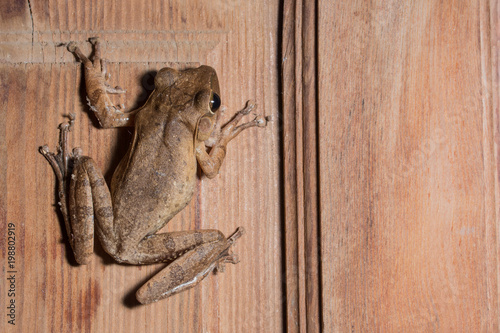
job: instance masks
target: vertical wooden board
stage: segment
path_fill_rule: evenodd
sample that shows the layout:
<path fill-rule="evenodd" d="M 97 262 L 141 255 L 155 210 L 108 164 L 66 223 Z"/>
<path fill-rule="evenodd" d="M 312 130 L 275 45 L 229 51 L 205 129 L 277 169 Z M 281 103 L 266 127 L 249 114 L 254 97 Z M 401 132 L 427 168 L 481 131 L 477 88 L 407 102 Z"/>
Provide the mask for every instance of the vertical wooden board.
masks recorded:
<path fill-rule="evenodd" d="M 494 207 L 496 190 L 495 177 L 492 96 L 499 92 L 492 91 L 491 42 L 490 34 L 496 13 L 487 1 L 457 2 L 381 2 L 336 2 L 320 1 L 318 34 L 319 46 L 319 92 L 320 184 L 323 315 L 325 329 L 335 331 L 495 331 L 499 330 L 498 289 L 498 218 Z"/>
<path fill-rule="evenodd" d="M 56 207 L 55 178 L 49 165 L 37 151 L 39 146 L 46 143 L 53 149 L 57 141 L 57 126 L 68 112 L 77 113 L 77 122 L 70 136 L 72 145 L 81 147 L 102 169 L 108 182 L 116 165 L 127 148 L 131 133 L 129 129 L 103 130 L 97 128 L 95 119 L 87 110 L 81 75 L 81 66 L 62 44 L 77 39 L 84 53 L 90 53 L 87 37 L 101 35 L 113 82 L 127 88 L 127 95 L 115 98 L 129 107 L 141 105 L 146 95 L 143 88 L 150 87 L 150 72 L 168 66 L 179 68 L 207 64 L 213 66 L 218 72 L 227 117 L 244 106 L 247 99 L 255 99 L 259 105 L 258 113 L 272 115 L 277 113 L 278 96 L 276 55 L 278 3 L 225 1 L 219 3 L 190 1 L 157 1 L 143 2 L 130 0 L 117 2 L 78 1 L 69 3 L 55 1 L 33 2 L 18 15 L 33 21 L 33 31 L 7 26 L 0 32 L 0 54 L 6 61 L 0 68 L 2 95 L 0 112 L 4 120 L 0 126 L 0 154 L 2 169 L 0 180 L 0 218 L 3 224 L 15 222 L 18 239 L 17 321 L 15 327 L 1 320 L 0 331 L 77 332 L 129 331 L 174 332 L 280 331 L 282 327 L 282 293 L 280 237 L 278 122 L 273 122 L 265 129 L 251 129 L 229 145 L 227 157 L 219 176 L 212 181 L 202 177 L 198 184 L 198 193 L 188 207 L 172 220 L 164 230 L 185 230 L 197 228 L 216 228 L 228 235 L 238 226 L 243 226 L 247 232 L 234 249 L 241 261 L 238 265 L 227 265 L 225 273 L 209 276 L 196 288 L 148 306 L 138 306 L 134 299 L 134 290 L 165 265 L 137 266 L 117 265 L 96 242 L 96 254 L 88 266 L 75 265 Z M 0 285 L 0 299 L 7 300 L 7 283 Z M 4 259 L 6 235 L 0 235 Z M 0 276 L 4 282 L 7 274 L 4 269 Z M 2 319 L 7 314 L 2 304 Z"/>
<path fill-rule="evenodd" d="M 317 79 L 316 2 L 296 0 L 288 0 L 283 2 L 283 14 L 281 62 L 283 122 L 283 198 L 284 204 L 283 213 L 285 222 L 283 228 L 284 267 L 286 272 L 286 304 L 285 323 L 287 332 L 319 332 L 321 328 L 319 234 L 318 183 L 317 146 Z"/>

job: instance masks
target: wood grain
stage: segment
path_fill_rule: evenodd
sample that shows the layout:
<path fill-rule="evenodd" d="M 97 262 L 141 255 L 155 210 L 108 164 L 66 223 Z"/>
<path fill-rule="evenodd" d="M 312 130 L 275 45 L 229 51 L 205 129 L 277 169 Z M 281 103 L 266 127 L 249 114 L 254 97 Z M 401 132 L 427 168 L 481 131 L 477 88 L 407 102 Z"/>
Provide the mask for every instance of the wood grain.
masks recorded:
<path fill-rule="evenodd" d="M 136 289 L 163 266 L 136 266 L 118 265 L 96 244 L 96 255 L 88 266 L 78 266 L 74 263 L 56 207 L 55 178 L 49 165 L 37 151 L 40 145 L 47 144 L 53 149 L 57 141 L 57 126 L 69 112 L 77 112 L 77 123 L 70 137 L 72 145 L 81 147 L 86 154 L 94 158 L 109 180 L 116 165 L 128 146 L 129 130 L 102 130 L 97 128 L 93 116 L 87 112 L 82 87 L 81 66 L 62 44 L 72 40 L 78 41 L 84 52 L 90 52 L 87 37 L 98 35 L 105 41 L 104 56 L 109 59 L 113 82 L 127 88 L 127 95 L 116 99 L 130 107 L 142 104 L 151 86 L 151 73 L 167 65 L 180 68 L 204 63 L 213 66 L 218 71 L 224 105 L 228 105 L 228 114 L 242 108 L 248 98 L 255 99 L 259 105 L 258 112 L 270 115 L 278 113 L 277 39 L 279 2 L 252 1 L 128 1 L 111 2 L 93 1 L 1 2 L 0 43 L 1 122 L 0 129 L 0 216 L 2 225 L 15 222 L 17 235 L 16 326 L 9 325 L 6 321 L 7 283 L 0 284 L 1 311 L 0 332 L 124 332 L 128 331 L 167 332 L 279 332 L 282 328 L 282 266 L 280 246 L 279 127 L 276 121 L 263 131 L 250 130 L 229 145 L 227 159 L 215 180 L 200 178 L 197 195 L 186 209 L 168 224 L 167 230 L 182 230 L 200 228 L 218 228 L 228 235 L 239 225 L 248 231 L 234 250 L 242 261 L 236 266 L 228 265 L 225 273 L 209 276 L 199 287 L 149 306 L 138 306 L 132 297 Z M 0 234 L 2 258 L 6 258 L 6 234 Z M 2 282 L 7 278 L 5 268 L 0 275 Z"/>
<path fill-rule="evenodd" d="M 134 1 L 14 2 L 2 0 L 0 4 L 0 119 L 0 218 L 3 226 L 15 222 L 17 239 L 17 326 L 0 321 L 0 331 L 73 332 L 130 331 L 167 332 L 307 332 L 402 332 L 467 332 L 500 330 L 500 210 L 499 25 L 500 9 L 496 1 L 307 1 L 299 0 L 271 1 Z M 203 63 L 215 67 L 219 74 L 224 102 L 232 111 L 242 106 L 247 98 L 255 98 L 266 115 L 277 115 L 280 90 L 282 117 L 263 132 L 249 132 L 230 145 L 220 176 L 211 181 L 201 177 L 194 200 L 166 229 L 220 228 L 226 235 L 242 224 L 248 232 L 234 250 L 240 255 L 241 263 L 205 280 L 199 287 L 150 306 L 136 306 L 132 292 L 163 266 L 118 266 L 97 245 L 95 258 L 89 266 L 75 266 L 56 209 L 54 177 L 48 164 L 35 150 L 47 142 L 52 148 L 57 140 L 57 125 L 69 111 L 79 115 L 70 139 L 100 164 L 108 180 L 127 147 L 130 134 L 127 130 L 99 130 L 85 106 L 80 66 L 62 44 L 74 39 L 80 42 L 85 53 L 91 50 L 85 38 L 101 35 L 114 80 L 128 89 L 127 96 L 116 99 L 132 107 L 145 101 L 153 72 L 164 66 L 185 67 Z M 0 284 L 0 300 L 7 300 L 8 283 Z M 7 258 L 5 233 L 0 236 L 2 258 Z M 7 281 L 5 265 L 0 280 Z"/>
<path fill-rule="evenodd" d="M 326 331 L 385 332 L 499 332 L 499 288 L 498 141 L 498 6 L 496 1 L 415 1 L 364 1 L 342 2 L 318 1 L 319 147 L 323 326 Z"/>

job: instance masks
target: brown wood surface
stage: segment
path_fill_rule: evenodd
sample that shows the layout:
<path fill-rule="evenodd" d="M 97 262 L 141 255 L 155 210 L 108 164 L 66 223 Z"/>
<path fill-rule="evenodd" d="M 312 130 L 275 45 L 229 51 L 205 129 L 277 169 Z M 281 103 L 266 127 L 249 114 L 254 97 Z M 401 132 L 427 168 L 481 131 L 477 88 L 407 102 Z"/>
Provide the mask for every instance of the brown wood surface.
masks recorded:
<path fill-rule="evenodd" d="M 500 332 L 499 268 L 500 258 L 499 190 L 498 26 L 499 8 L 496 1 L 445 2 L 433 1 L 313 1 L 289 0 L 284 2 L 282 52 L 284 197 L 286 278 L 285 292 L 287 308 L 285 322 L 288 331 L 363 332 Z"/>
<path fill-rule="evenodd" d="M 498 27 L 499 7 L 497 1 L 282 1 L 160 1 L 142 2 L 129 0 L 120 2 L 0 2 L 1 117 L 0 134 L 0 217 L 2 224 L 15 223 L 17 238 L 17 327 L 0 320 L 0 331 L 68 332 L 72 331 L 225 332 L 429 332 L 500 332 L 500 259 L 499 112 Z M 135 306 L 132 292 L 162 266 L 119 266 L 97 246 L 95 258 L 89 266 L 75 266 L 55 208 L 54 174 L 36 149 L 46 142 L 53 148 L 57 140 L 57 125 L 69 111 L 79 115 L 71 140 L 96 160 L 109 178 L 128 144 L 129 130 L 99 130 L 86 108 L 81 83 L 81 67 L 61 43 L 78 40 L 86 53 L 91 49 L 84 39 L 96 35 L 102 36 L 114 81 L 128 89 L 127 106 L 140 105 L 151 86 L 149 73 L 165 66 L 181 68 L 205 63 L 218 69 L 225 104 L 234 111 L 249 98 L 255 98 L 266 115 L 283 115 L 265 131 L 249 131 L 232 144 L 220 175 L 214 180 L 201 179 L 194 200 L 166 229 L 218 228 L 227 234 L 240 224 L 248 231 L 236 248 L 242 263 L 228 267 L 225 273 L 209 277 L 199 287 L 150 306 Z M 0 284 L 0 299 L 6 303 L 7 282 Z M 0 236 L 1 252 L 6 259 L 5 233 Z M 6 263 L 0 278 L 6 282 Z"/>
<path fill-rule="evenodd" d="M 356 332 L 499 332 L 499 273 L 500 247 L 499 198 L 498 19 L 498 1 L 337 1 L 319 0 L 318 5 L 318 103 L 319 177 L 321 241 L 321 284 L 324 331 Z"/>
<path fill-rule="evenodd" d="M 280 332 L 283 326 L 283 298 L 281 237 L 279 121 L 272 122 L 265 130 L 251 129 L 229 145 L 227 157 L 219 175 L 214 180 L 200 179 L 197 194 L 189 206 L 169 223 L 167 230 L 183 230 L 199 228 L 217 228 L 229 235 L 238 226 L 243 226 L 247 232 L 234 249 L 241 261 L 237 266 L 227 265 L 225 273 L 210 276 L 198 287 L 151 305 L 141 306 L 134 301 L 134 291 L 164 265 L 138 266 L 117 265 L 98 245 L 92 262 L 86 266 L 76 266 L 56 209 L 55 177 L 49 165 L 38 151 L 39 145 L 48 144 L 53 149 L 57 142 L 57 126 L 70 111 L 77 114 L 76 125 L 70 135 L 72 145 L 81 147 L 86 154 L 94 158 L 109 180 L 113 170 L 129 145 L 130 130 L 101 130 L 85 104 L 81 66 L 62 44 L 76 40 L 85 52 L 91 52 L 86 38 L 99 35 L 104 42 L 104 56 L 109 59 L 113 82 L 127 89 L 127 96 L 116 98 L 130 108 L 142 104 L 151 86 L 151 72 L 166 66 L 180 68 L 208 64 L 218 71 L 224 105 L 228 107 L 227 114 L 242 108 L 247 99 L 255 99 L 259 105 L 258 113 L 278 115 L 278 1 L 140 1 L 123 1 L 0 1 L 0 118 L 0 219 L 3 231 L 8 223 L 15 223 L 17 240 L 16 265 L 16 326 L 8 325 L 6 315 L 7 297 L 6 230 L 0 236 L 3 264 L 0 276 L 0 332 Z"/>

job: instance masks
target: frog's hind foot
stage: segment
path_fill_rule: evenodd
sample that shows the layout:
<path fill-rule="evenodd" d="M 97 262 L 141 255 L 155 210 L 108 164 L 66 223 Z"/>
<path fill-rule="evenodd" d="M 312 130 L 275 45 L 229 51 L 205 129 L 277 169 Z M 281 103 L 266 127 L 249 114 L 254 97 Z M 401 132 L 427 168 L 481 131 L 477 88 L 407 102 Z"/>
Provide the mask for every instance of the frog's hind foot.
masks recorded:
<path fill-rule="evenodd" d="M 216 273 L 221 273 L 225 272 L 225 265 L 229 263 L 232 264 L 236 264 L 240 261 L 238 256 L 229 252 L 229 249 L 226 249 L 221 255 L 216 264 L 213 270 L 215 274 Z"/>
<path fill-rule="evenodd" d="M 59 124 L 59 142 L 56 149 L 57 153 L 51 152 L 48 146 L 44 145 L 39 148 L 39 152 L 45 157 L 52 167 L 57 177 L 59 182 L 64 183 L 67 177 L 70 173 L 70 169 L 71 167 L 70 162 L 81 155 L 81 148 L 74 148 L 72 152 L 70 152 L 68 144 L 68 133 L 71 129 L 74 123 L 76 116 L 72 113 L 68 115 L 69 121 Z"/>
<path fill-rule="evenodd" d="M 229 253 L 229 249 L 235 242 L 239 238 L 243 235 L 243 228 L 238 228 L 231 236 L 226 239 L 219 241 L 202 244 L 183 255 L 177 259 L 153 277 L 136 292 L 136 297 L 139 302 L 143 304 L 148 304 L 173 295 L 196 286 L 212 271 L 223 272 L 226 263 L 230 263 L 234 264 L 238 263 L 238 256 Z"/>
<path fill-rule="evenodd" d="M 244 231 L 243 227 L 238 227 L 232 235 L 227 238 L 227 243 L 230 245 L 220 254 L 214 269 L 214 273 L 223 273 L 225 270 L 225 264 L 229 263 L 232 264 L 237 264 L 239 261 L 239 257 L 235 254 L 229 252 L 231 246 L 243 235 L 245 231 Z"/>
<path fill-rule="evenodd" d="M 47 145 L 39 147 L 39 151 L 47 160 L 51 166 L 57 178 L 57 183 L 58 204 L 63 216 L 64 223 L 73 249 L 74 247 L 74 235 L 70 223 L 67 197 L 69 178 L 69 176 L 72 172 L 74 161 L 80 157 L 81 153 L 81 148 L 75 148 L 70 152 L 68 145 L 68 133 L 71 129 L 75 120 L 75 114 L 69 114 L 69 121 L 59 124 L 59 142 L 55 153 L 50 151 Z"/>

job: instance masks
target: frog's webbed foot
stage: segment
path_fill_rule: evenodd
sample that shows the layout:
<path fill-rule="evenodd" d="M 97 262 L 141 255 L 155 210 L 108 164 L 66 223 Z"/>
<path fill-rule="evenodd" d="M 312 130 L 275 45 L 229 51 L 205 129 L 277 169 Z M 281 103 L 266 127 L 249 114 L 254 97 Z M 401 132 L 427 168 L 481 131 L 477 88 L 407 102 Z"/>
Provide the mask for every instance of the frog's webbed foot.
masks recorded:
<path fill-rule="evenodd" d="M 143 304 L 148 304 L 173 295 L 196 286 L 199 283 L 212 271 L 223 272 L 226 263 L 237 264 L 238 260 L 237 256 L 229 253 L 230 248 L 243 233 L 243 228 L 238 228 L 229 238 L 214 242 L 204 243 L 189 251 L 177 259 L 153 277 L 137 291 L 136 296 L 137 300 Z"/>
<path fill-rule="evenodd" d="M 268 116 L 256 115 L 254 119 L 245 123 L 237 125 L 243 117 L 247 115 L 256 108 L 256 104 L 252 101 L 247 101 L 246 107 L 235 114 L 233 118 L 221 128 L 220 132 L 214 134 L 218 137 L 212 142 L 212 138 L 209 138 L 209 142 L 205 141 L 203 144 L 196 147 L 196 156 L 199 164 L 205 175 L 209 178 L 213 178 L 217 175 L 221 165 L 225 157 L 227 144 L 245 129 L 253 127 L 266 127 L 268 122 L 273 121 L 273 116 Z M 208 154 L 204 146 L 208 146 L 213 147 Z"/>
<path fill-rule="evenodd" d="M 213 272 L 221 273 L 225 271 L 225 264 L 229 263 L 232 264 L 236 264 L 239 262 L 239 258 L 236 254 L 229 253 L 230 246 L 232 246 L 245 232 L 243 227 L 238 227 L 232 235 L 227 238 L 227 240 L 229 247 L 220 254 L 216 265 Z"/>
<path fill-rule="evenodd" d="M 93 37 L 88 40 L 93 45 L 94 51 L 94 55 L 91 60 L 83 54 L 75 42 L 70 42 L 67 46 L 68 51 L 72 52 L 84 65 L 87 97 L 88 104 L 90 108 L 96 115 L 101 125 L 106 128 L 110 127 L 133 126 L 135 111 L 125 113 L 125 107 L 123 104 L 119 105 L 115 105 L 111 100 L 108 94 L 121 94 L 127 92 L 119 86 L 113 87 L 108 83 L 110 75 L 107 69 L 107 61 L 101 58 L 101 44 L 98 37 Z"/>
<path fill-rule="evenodd" d="M 218 141 L 223 141 L 227 143 L 240 133 L 244 129 L 252 127 L 266 127 L 267 123 L 273 120 L 272 116 L 255 115 L 254 119 L 248 122 L 238 125 L 243 117 L 251 113 L 251 111 L 257 108 L 257 105 L 251 100 L 249 100 L 244 108 L 236 113 L 234 117 L 227 123 L 223 126 L 221 126 L 221 119 L 225 109 L 224 105 L 217 114 L 217 118 L 214 129 L 209 139 L 205 142 L 205 146 L 212 147 L 216 145 Z"/>
<path fill-rule="evenodd" d="M 70 164 L 71 160 L 77 157 L 81 154 L 81 148 L 74 148 L 72 152 L 69 151 L 68 140 L 68 133 L 71 129 L 75 120 L 75 114 L 72 113 L 68 115 L 70 121 L 59 124 L 59 142 L 56 149 L 57 153 L 50 152 L 48 145 L 44 145 L 39 148 L 40 153 L 46 158 L 52 167 L 60 183 L 65 183 L 67 177 L 70 173 L 71 164 Z"/>
<path fill-rule="evenodd" d="M 238 135 L 242 130 L 252 127 L 266 127 L 267 123 L 273 120 L 271 115 L 266 117 L 261 115 L 255 115 L 254 119 L 250 121 L 243 123 L 239 125 L 238 124 L 243 117 L 251 113 L 258 106 L 251 100 L 249 100 L 244 108 L 236 113 L 232 120 L 222 127 L 221 132 L 221 140 L 228 142 Z"/>

